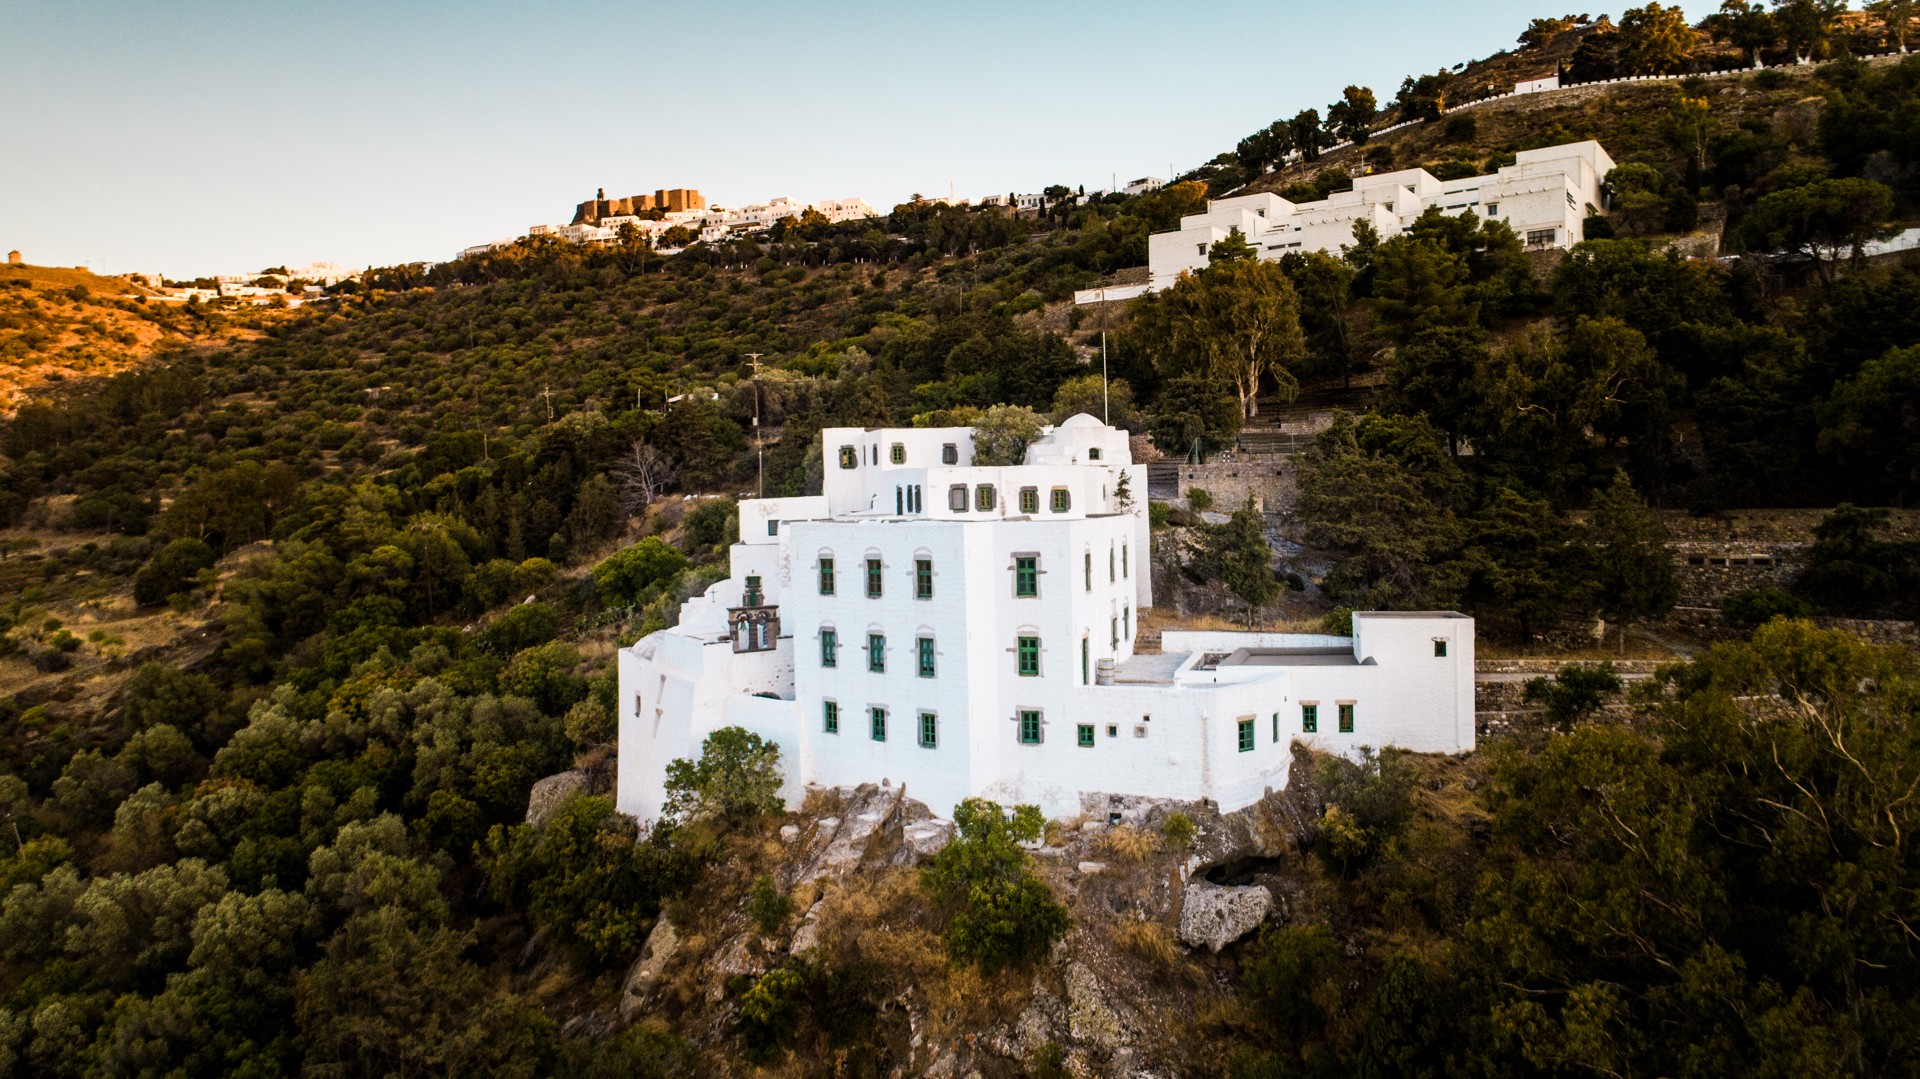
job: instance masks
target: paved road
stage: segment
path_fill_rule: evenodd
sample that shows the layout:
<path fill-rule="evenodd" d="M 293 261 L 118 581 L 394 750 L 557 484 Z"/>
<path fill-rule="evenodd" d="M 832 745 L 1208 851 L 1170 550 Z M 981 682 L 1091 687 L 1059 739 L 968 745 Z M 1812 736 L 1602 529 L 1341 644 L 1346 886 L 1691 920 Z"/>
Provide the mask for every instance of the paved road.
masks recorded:
<path fill-rule="evenodd" d="M 1476 683 L 1495 683 L 1524 682 L 1537 677 L 1543 677 L 1544 673 L 1504 672 L 1492 672 L 1488 673 L 1476 673 L 1475 679 Z M 1651 673 L 1639 672 L 1619 672 L 1618 676 L 1624 681 L 1644 680 L 1651 677 Z"/>

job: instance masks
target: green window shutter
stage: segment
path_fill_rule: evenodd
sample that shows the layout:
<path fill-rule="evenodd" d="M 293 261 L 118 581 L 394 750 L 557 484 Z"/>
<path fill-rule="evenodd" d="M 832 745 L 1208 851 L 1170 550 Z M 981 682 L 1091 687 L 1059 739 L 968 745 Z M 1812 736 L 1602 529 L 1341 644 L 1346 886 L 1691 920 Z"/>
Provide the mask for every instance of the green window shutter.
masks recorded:
<path fill-rule="evenodd" d="M 1272 742 L 1277 743 L 1281 740 L 1280 719 L 1280 713 L 1276 711 L 1272 715 Z"/>
<path fill-rule="evenodd" d="M 1092 556 L 1090 550 L 1084 553 L 1084 566 L 1083 570 L 1084 584 L 1084 590 L 1090 592 L 1092 584 Z"/>
<path fill-rule="evenodd" d="M 886 709 L 878 706 L 870 708 L 870 727 L 872 740 L 885 742 L 887 735 L 887 716 Z"/>
<path fill-rule="evenodd" d="M 1352 733 L 1354 729 L 1354 705 L 1349 703 L 1337 705 L 1339 731 L 1343 733 Z"/>
<path fill-rule="evenodd" d="M 1040 744 L 1042 737 L 1041 712 L 1034 710 L 1024 710 L 1019 713 L 1019 739 L 1022 744 Z"/>
<path fill-rule="evenodd" d="M 1080 747 L 1089 748 L 1095 746 L 1095 729 L 1093 725 L 1081 724 L 1077 726 L 1077 743 Z"/>
<path fill-rule="evenodd" d="M 823 728 L 826 733 L 837 733 L 839 728 L 838 705 L 833 701 L 825 701 L 823 705 Z"/>
<path fill-rule="evenodd" d="M 1019 497 L 1019 511 L 1023 514 L 1035 514 L 1039 512 L 1039 496 L 1037 488 L 1031 487 L 1025 487 L 1020 490 Z"/>
<path fill-rule="evenodd" d="M 1070 508 L 1070 494 L 1067 488 L 1059 487 L 1051 490 L 1051 511 L 1057 513 L 1067 512 Z"/>
<path fill-rule="evenodd" d="M 1303 704 L 1301 708 L 1302 722 L 1302 732 L 1307 733 L 1317 733 L 1317 704 Z"/>
<path fill-rule="evenodd" d="M 1237 743 L 1239 752 L 1249 752 L 1255 748 L 1254 720 L 1250 719 L 1243 719 L 1238 721 L 1237 728 Z"/>
<path fill-rule="evenodd" d="M 936 673 L 934 639 L 923 637 L 917 640 L 918 654 L 918 672 L 921 677 L 934 677 Z"/>
<path fill-rule="evenodd" d="M 869 597 L 881 597 L 883 585 L 882 563 L 880 559 L 868 558 L 866 562 L 866 569 L 867 583 L 866 592 Z"/>
<path fill-rule="evenodd" d="M 933 595 L 932 562 L 928 559 L 915 559 L 915 594 L 917 599 L 930 599 Z"/>
<path fill-rule="evenodd" d="M 1089 640 L 1083 636 L 1081 640 L 1080 658 L 1083 685 L 1087 684 L 1089 679 Z"/>
<path fill-rule="evenodd" d="M 833 630 L 823 630 L 820 635 L 821 653 L 821 667 L 826 668 L 837 668 L 837 632 Z"/>
<path fill-rule="evenodd" d="M 822 557 L 819 561 L 819 595 L 833 595 L 835 591 L 834 570 L 834 560 L 829 557 Z"/>
<path fill-rule="evenodd" d="M 1020 676 L 1039 676 L 1039 637 L 1021 636 L 1017 642 L 1017 671 Z"/>
<path fill-rule="evenodd" d="M 1016 558 L 1016 597 L 1037 597 L 1037 557 L 1027 556 Z"/>
<path fill-rule="evenodd" d="M 885 640 L 883 635 L 877 634 L 869 634 L 868 638 L 869 662 L 869 670 L 873 672 L 885 672 Z"/>
<path fill-rule="evenodd" d="M 922 712 L 919 717 L 919 744 L 925 748 L 937 748 L 937 717 L 934 713 Z"/>

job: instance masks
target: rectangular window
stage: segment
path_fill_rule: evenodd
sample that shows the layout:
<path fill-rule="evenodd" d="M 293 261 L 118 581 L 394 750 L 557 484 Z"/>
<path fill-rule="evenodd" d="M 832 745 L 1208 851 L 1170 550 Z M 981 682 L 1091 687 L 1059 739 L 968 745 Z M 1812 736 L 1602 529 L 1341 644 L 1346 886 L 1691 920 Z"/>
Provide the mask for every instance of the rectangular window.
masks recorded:
<path fill-rule="evenodd" d="M 937 748 L 937 715 L 930 712 L 922 712 L 919 716 L 919 745 L 924 748 Z"/>
<path fill-rule="evenodd" d="M 882 563 L 880 559 L 870 557 L 866 562 L 866 592 L 869 597 L 881 597 L 883 586 Z"/>
<path fill-rule="evenodd" d="M 1080 659 L 1083 686 L 1089 682 L 1089 666 L 1090 642 L 1084 635 L 1081 640 Z"/>
<path fill-rule="evenodd" d="M 906 459 L 906 453 L 904 445 L 900 443 L 893 443 L 890 449 L 890 460 L 892 464 L 899 465 L 904 464 Z"/>
<path fill-rule="evenodd" d="M 1253 718 L 1241 718 L 1237 724 L 1237 744 L 1239 752 L 1249 752 L 1254 749 L 1256 743 Z"/>
<path fill-rule="evenodd" d="M 955 512 L 965 512 L 968 507 L 968 492 L 965 484 L 955 484 L 950 486 L 949 497 L 949 509 Z"/>
<path fill-rule="evenodd" d="M 930 637 L 921 637 L 917 639 L 918 659 L 918 672 L 920 677 L 930 678 L 935 676 L 936 668 L 934 640 Z"/>
<path fill-rule="evenodd" d="M 1092 560 L 1091 551 L 1084 552 L 1084 565 L 1083 569 L 1084 585 L 1084 590 L 1090 592 L 1092 584 Z"/>
<path fill-rule="evenodd" d="M 769 519 L 767 522 L 767 534 L 770 536 L 776 536 L 778 533 L 778 519 Z"/>
<path fill-rule="evenodd" d="M 1131 639 L 1131 611 L 1130 606 L 1123 608 L 1121 622 L 1122 636 L 1127 639 Z"/>
<path fill-rule="evenodd" d="M 1014 594 L 1018 597 L 1037 597 L 1038 592 L 1037 581 L 1037 556 L 1021 556 L 1015 558 L 1016 589 Z"/>
<path fill-rule="evenodd" d="M 838 733 L 839 727 L 838 703 L 830 700 L 823 702 L 823 729 L 825 733 Z"/>
<path fill-rule="evenodd" d="M 1499 204 L 1496 202 L 1488 202 L 1486 205 L 1486 212 L 1489 217 L 1497 216 L 1499 212 Z"/>
<path fill-rule="evenodd" d="M 957 444 L 949 443 L 942 446 L 942 464 L 951 465 L 957 464 L 958 459 L 957 448 Z"/>
<path fill-rule="evenodd" d="M 832 557 L 820 557 L 819 562 L 819 595 L 835 595 L 834 561 Z"/>
<path fill-rule="evenodd" d="M 930 599 L 933 595 L 932 563 L 930 559 L 915 559 L 915 598 L 920 599 Z"/>
<path fill-rule="evenodd" d="M 1088 451 L 1088 461 L 1097 461 L 1101 460 L 1101 449 L 1098 447 L 1090 447 Z"/>
<path fill-rule="evenodd" d="M 1271 719 L 1272 735 L 1272 741 L 1277 744 L 1281 739 L 1280 726 L 1280 713 L 1276 711 L 1272 715 Z"/>
<path fill-rule="evenodd" d="M 1337 705 L 1339 731 L 1343 733 L 1352 733 L 1354 729 L 1354 703 L 1341 703 Z"/>
<path fill-rule="evenodd" d="M 1077 743 L 1080 747 L 1089 748 L 1095 746 L 1096 734 L 1094 726 L 1089 724 L 1078 724 L 1077 729 Z"/>
<path fill-rule="evenodd" d="M 1066 513 L 1070 508 L 1070 494 L 1068 489 L 1064 487 L 1052 488 L 1050 510 L 1056 513 Z"/>
<path fill-rule="evenodd" d="M 824 629 L 820 632 L 821 664 L 822 668 L 837 668 L 837 631 L 832 629 Z"/>
<path fill-rule="evenodd" d="M 868 634 L 868 653 L 869 671 L 878 673 L 885 672 L 885 637 L 880 634 Z"/>
<path fill-rule="evenodd" d="M 1042 737 L 1041 713 L 1037 710 L 1023 710 L 1018 713 L 1019 721 L 1019 740 L 1021 744 L 1040 744 Z"/>
<path fill-rule="evenodd" d="M 748 575 L 745 579 L 743 602 L 743 606 L 761 606 L 764 599 L 760 577 L 756 575 Z"/>
<path fill-rule="evenodd" d="M 1309 704 L 1303 703 L 1301 707 L 1302 729 L 1303 733 L 1317 733 L 1317 704 Z"/>
<path fill-rule="evenodd" d="M 1433 640 L 1433 655 L 1437 658 L 1443 658 L 1447 656 L 1447 641 L 1439 639 Z"/>
<path fill-rule="evenodd" d="M 870 708 L 870 733 L 872 740 L 884 742 L 887 736 L 887 713 L 885 708 L 875 706 Z"/>
<path fill-rule="evenodd" d="M 1039 638 L 1032 636 L 1020 636 L 1017 641 L 1017 671 L 1020 676 L 1038 676 L 1040 672 L 1040 655 Z"/>
<path fill-rule="evenodd" d="M 975 488 L 975 510 L 983 512 L 989 512 L 995 509 L 996 502 L 995 488 L 988 485 L 981 485 Z"/>
<path fill-rule="evenodd" d="M 1108 724 L 1106 730 L 1107 737 L 1114 738 L 1118 735 L 1118 724 Z"/>
<path fill-rule="evenodd" d="M 842 469 L 854 469 L 859 465 L 859 459 L 853 446 L 842 446 L 839 450 L 839 464 Z"/>
<path fill-rule="evenodd" d="M 1034 487 L 1022 487 L 1019 493 L 1019 512 L 1025 514 L 1034 514 L 1039 512 L 1039 500 L 1038 489 Z"/>
<path fill-rule="evenodd" d="M 1130 553 L 1128 544 L 1122 543 L 1121 555 L 1122 577 L 1130 577 Z"/>
<path fill-rule="evenodd" d="M 1117 574 L 1116 555 L 1114 550 L 1110 544 L 1109 557 L 1109 575 L 1110 583 L 1117 581 Z"/>

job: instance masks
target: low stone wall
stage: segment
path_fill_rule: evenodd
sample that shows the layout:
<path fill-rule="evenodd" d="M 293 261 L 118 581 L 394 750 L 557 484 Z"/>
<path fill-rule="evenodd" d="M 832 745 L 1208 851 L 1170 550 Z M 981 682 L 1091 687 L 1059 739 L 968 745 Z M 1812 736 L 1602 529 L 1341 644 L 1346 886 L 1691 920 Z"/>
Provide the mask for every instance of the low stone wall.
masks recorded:
<path fill-rule="evenodd" d="M 1296 497 L 1297 470 L 1293 456 L 1278 454 L 1223 454 L 1203 464 L 1183 464 L 1179 466 L 1179 497 L 1184 500 L 1192 488 L 1204 488 L 1212 497 L 1214 510 L 1229 513 L 1243 505 L 1250 495 L 1266 513 L 1279 515 L 1284 519 L 1292 513 Z"/>

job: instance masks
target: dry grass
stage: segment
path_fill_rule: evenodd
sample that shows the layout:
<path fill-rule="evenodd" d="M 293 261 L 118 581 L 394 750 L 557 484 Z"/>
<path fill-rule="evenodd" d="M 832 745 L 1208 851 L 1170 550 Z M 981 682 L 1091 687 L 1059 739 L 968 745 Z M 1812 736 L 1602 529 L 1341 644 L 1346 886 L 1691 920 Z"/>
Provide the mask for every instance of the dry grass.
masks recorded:
<path fill-rule="evenodd" d="M 1126 919 L 1113 924 L 1110 930 L 1111 939 L 1117 948 L 1162 969 L 1173 967 L 1178 958 L 1178 951 L 1171 933 L 1161 922 L 1138 919 Z"/>
<path fill-rule="evenodd" d="M 1157 833 L 1124 825 L 1116 825 L 1108 828 L 1099 836 L 1096 846 L 1100 852 L 1112 861 L 1126 863 L 1138 863 L 1158 853 L 1162 848 L 1161 837 Z"/>

